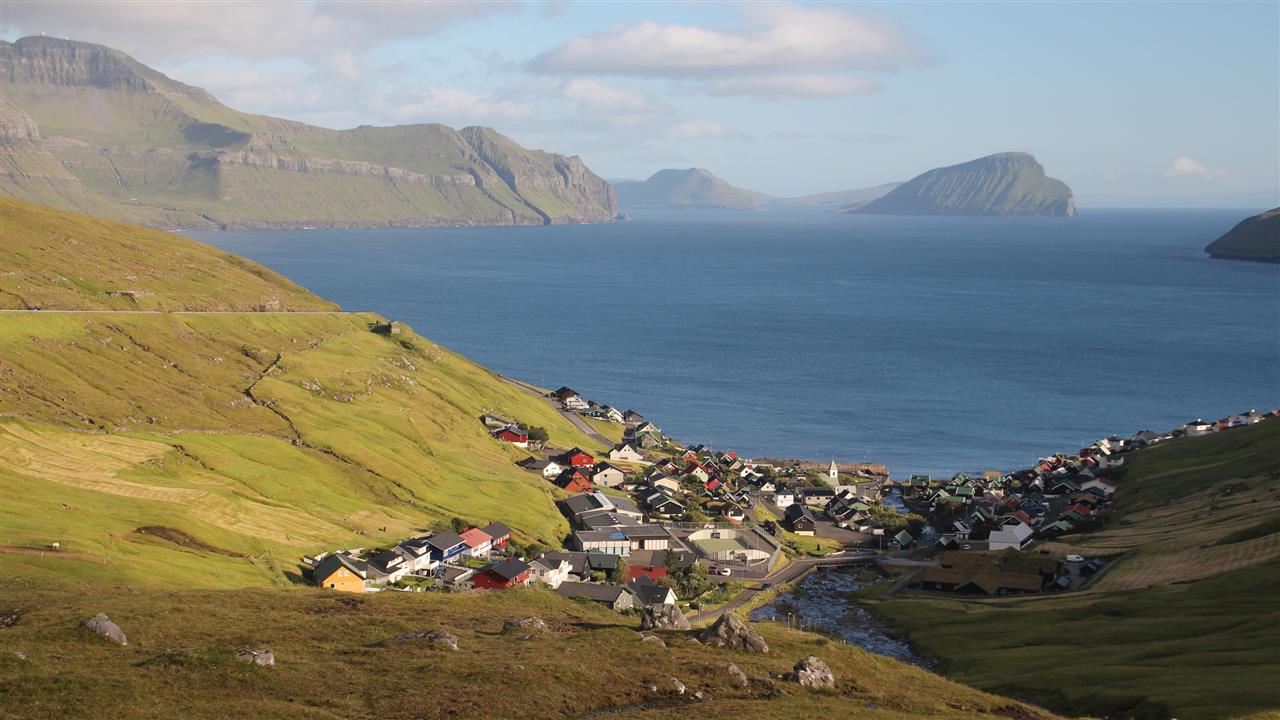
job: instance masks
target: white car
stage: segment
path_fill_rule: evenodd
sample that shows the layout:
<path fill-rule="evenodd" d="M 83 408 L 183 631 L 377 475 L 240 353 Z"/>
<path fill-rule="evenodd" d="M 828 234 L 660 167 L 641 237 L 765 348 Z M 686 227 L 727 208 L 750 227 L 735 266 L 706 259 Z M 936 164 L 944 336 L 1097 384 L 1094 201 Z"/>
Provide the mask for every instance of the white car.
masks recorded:
<path fill-rule="evenodd" d="M 1065 559 L 1067 562 L 1074 563 L 1081 563 L 1085 561 L 1085 558 L 1079 555 L 1072 554 L 1066 556 Z"/>
<path fill-rule="evenodd" d="M 731 576 L 732 572 L 730 568 L 725 567 L 719 569 L 718 574 L 722 576 Z"/>

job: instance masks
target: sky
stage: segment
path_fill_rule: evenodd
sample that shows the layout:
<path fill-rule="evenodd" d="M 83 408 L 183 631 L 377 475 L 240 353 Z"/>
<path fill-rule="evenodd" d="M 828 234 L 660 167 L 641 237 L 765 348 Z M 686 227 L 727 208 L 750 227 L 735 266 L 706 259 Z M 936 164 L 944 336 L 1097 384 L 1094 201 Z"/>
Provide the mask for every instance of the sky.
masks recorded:
<path fill-rule="evenodd" d="M 704 167 L 739 187 L 785 196 L 872 186 L 999 151 L 1028 151 L 1073 188 L 1080 206 L 1280 206 L 1280 3 L 964 3 L 958 2 L 840 3 L 304 2 L 77 2 L 5 0 L 0 26 L 4 40 L 40 33 L 109 45 L 181 81 L 204 88 L 235 109 L 290 118 L 333 128 L 426 122 L 491 126 L 529 147 L 581 156 L 596 173 L 608 179 L 641 179 L 664 167 Z"/>

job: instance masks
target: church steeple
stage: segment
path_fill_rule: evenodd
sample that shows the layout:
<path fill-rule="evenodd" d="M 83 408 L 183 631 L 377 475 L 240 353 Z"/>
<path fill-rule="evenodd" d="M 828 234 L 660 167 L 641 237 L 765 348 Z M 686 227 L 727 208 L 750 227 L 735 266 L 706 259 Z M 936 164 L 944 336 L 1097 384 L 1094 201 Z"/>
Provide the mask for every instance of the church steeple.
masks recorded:
<path fill-rule="evenodd" d="M 828 475 L 830 479 L 834 481 L 838 480 L 839 472 L 836 462 L 833 458 L 828 469 Z"/>

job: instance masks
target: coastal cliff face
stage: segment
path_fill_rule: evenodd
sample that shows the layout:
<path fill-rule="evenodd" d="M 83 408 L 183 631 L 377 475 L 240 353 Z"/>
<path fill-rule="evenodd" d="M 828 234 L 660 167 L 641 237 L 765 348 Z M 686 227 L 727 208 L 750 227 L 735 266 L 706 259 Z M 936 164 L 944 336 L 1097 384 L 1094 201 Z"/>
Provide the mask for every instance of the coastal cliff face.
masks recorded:
<path fill-rule="evenodd" d="M 1245 219 L 1205 248 L 1211 258 L 1280 263 L 1280 206 Z"/>
<path fill-rule="evenodd" d="M 933 169 L 918 176 L 865 205 L 845 208 L 844 212 L 909 215 L 1034 216 L 1075 217 L 1076 210 L 1072 192 L 1065 183 L 1046 176 L 1044 169 L 1031 155 L 1024 153 L 1000 153 L 953 166 Z"/>
<path fill-rule="evenodd" d="M 0 164 L 1 194 L 54 206 L 161 227 L 208 228 L 248 228 L 546 224 L 607 221 L 619 213 L 612 188 L 577 158 L 530 150 L 488 128 L 455 129 L 435 124 L 331 130 L 282 119 L 245 114 L 224 106 L 206 91 L 175 81 L 118 51 L 101 46 L 47 37 L 31 37 L 0 44 Z"/>
<path fill-rule="evenodd" d="M 619 204 L 624 210 L 634 208 L 677 209 L 752 210 L 760 209 L 757 194 L 731 185 L 707 170 L 699 168 L 660 170 L 644 181 L 628 181 L 615 183 Z"/>

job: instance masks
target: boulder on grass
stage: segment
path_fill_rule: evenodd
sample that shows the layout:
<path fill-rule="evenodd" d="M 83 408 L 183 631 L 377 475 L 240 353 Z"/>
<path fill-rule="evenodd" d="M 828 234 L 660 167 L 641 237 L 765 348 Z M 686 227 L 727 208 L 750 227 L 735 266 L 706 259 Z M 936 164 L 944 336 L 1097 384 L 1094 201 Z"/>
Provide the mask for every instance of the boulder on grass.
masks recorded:
<path fill-rule="evenodd" d="M 274 667 L 275 663 L 274 653 L 270 650 L 265 648 L 241 648 L 235 652 L 233 657 L 236 661 L 248 663 L 266 667 Z"/>
<path fill-rule="evenodd" d="M 657 630 L 686 631 L 692 629 L 689 621 L 680 608 L 673 604 L 661 604 L 659 605 L 648 605 L 642 610 L 640 631 Z"/>
<path fill-rule="evenodd" d="M 504 622 L 502 633 L 506 634 L 519 632 L 525 634 L 525 637 L 530 637 L 532 634 L 539 633 L 549 632 L 550 629 L 546 622 L 535 616 L 530 616 L 517 619 L 510 619 Z"/>
<path fill-rule="evenodd" d="M 396 642 L 403 642 L 420 641 L 435 646 L 455 651 L 458 650 L 458 638 L 454 635 L 443 630 L 421 630 L 401 634 L 395 637 Z"/>
<path fill-rule="evenodd" d="M 699 640 L 705 644 L 717 647 L 722 647 L 734 649 L 746 652 L 763 653 L 768 653 L 768 646 L 762 636 L 750 627 L 749 623 L 737 615 L 731 614 L 724 614 L 715 623 L 700 634 Z"/>
<path fill-rule="evenodd" d="M 99 613 L 84 622 L 83 625 L 87 628 L 107 639 L 122 646 L 127 646 L 127 639 L 121 628 L 109 619 L 107 615 L 103 613 Z"/>
<path fill-rule="evenodd" d="M 731 685 L 741 688 L 746 688 L 749 684 L 749 680 L 746 674 L 736 664 L 723 662 L 717 664 L 717 667 L 723 670 Z"/>
<path fill-rule="evenodd" d="M 795 664 L 793 672 L 789 673 L 786 678 L 807 687 L 820 689 L 824 688 L 832 690 L 835 686 L 835 677 L 827 664 L 814 656 L 810 655 L 802 659 Z"/>

